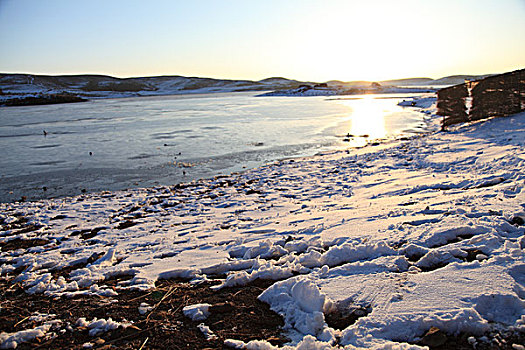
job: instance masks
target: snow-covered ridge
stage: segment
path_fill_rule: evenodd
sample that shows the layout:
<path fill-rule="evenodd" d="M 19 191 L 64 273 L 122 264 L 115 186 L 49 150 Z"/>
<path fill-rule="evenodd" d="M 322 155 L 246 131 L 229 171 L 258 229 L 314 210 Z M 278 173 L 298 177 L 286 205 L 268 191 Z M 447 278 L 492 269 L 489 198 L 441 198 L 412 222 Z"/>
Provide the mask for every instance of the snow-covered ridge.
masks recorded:
<path fill-rule="evenodd" d="M 258 81 L 246 80 L 235 80 L 177 76 L 158 76 L 152 77 L 118 78 L 101 75 L 67 75 L 55 76 L 24 74 L 8 74 L 2 73 L 0 77 L 0 103 L 18 98 L 41 96 L 71 95 L 89 99 L 96 98 L 114 98 L 123 97 L 205 93 L 254 91 L 273 91 L 263 96 L 320 96 L 357 94 L 368 93 L 403 93 L 436 91 L 430 86 L 451 85 L 463 82 L 465 78 L 477 78 L 481 76 L 458 76 L 446 77 L 436 80 L 425 78 L 402 79 L 377 82 L 356 81 L 352 82 L 345 82 L 334 80 L 325 83 L 305 82 L 278 77 L 269 78 Z"/>
<path fill-rule="evenodd" d="M 140 96 L 168 95 L 173 94 L 205 93 L 226 92 L 259 91 L 296 87 L 304 83 L 283 78 L 270 78 L 259 81 L 241 80 L 230 80 L 192 77 L 176 76 L 141 77 L 135 78 L 117 78 L 109 76 L 95 75 L 50 76 L 22 74 L 0 74 L 0 101 L 12 98 L 37 95 L 70 94 L 86 98 L 106 98 Z"/>
<path fill-rule="evenodd" d="M 306 85 L 302 85 L 298 88 L 282 89 L 264 93 L 259 95 L 263 97 L 266 96 L 323 96 L 346 95 L 376 94 L 399 93 L 428 93 L 435 92 L 437 88 L 431 87 L 409 87 L 387 86 L 383 86 L 378 83 L 367 83 L 369 84 L 355 85 L 349 87 L 344 84 L 340 85 L 336 84 L 330 85 L 326 84 Z"/>
<path fill-rule="evenodd" d="M 454 128 L 449 131 L 303 159 L 281 161 L 239 174 L 177 186 L 102 193 L 28 203 L 0 204 L 1 273 L 12 277 L 30 293 L 68 297 L 76 294 L 111 295 L 126 289 L 152 289 L 158 279 L 183 277 L 197 281 L 226 274 L 220 287 L 245 284 L 258 278 L 277 280 L 259 296 L 284 318 L 287 331 L 294 340 L 290 347 L 317 348 L 408 348 L 433 326 L 453 335 L 465 332 L 476 340 L 496 326 L 522 333 L 525 316 L 525 113 Z M 262 339 L 251 344 L 228 339 L 232 346 L 272 349 L 271 345 Z M 356 320 L 337 327 L 329 321 L 332 314 L 351 315 Z M 105 280 L 128 275 L 114 289 L 105 285 Z M 190 318 L 193 311 L 205 314 L 206 305 L 194 305 L 186 310 Z M 57 272 L 67 268 L 72 272 L 57 278 Z M 27 246 L 16 250 L 15 240 Z M 429 107 L 421 101 L 419 108 Z"/>

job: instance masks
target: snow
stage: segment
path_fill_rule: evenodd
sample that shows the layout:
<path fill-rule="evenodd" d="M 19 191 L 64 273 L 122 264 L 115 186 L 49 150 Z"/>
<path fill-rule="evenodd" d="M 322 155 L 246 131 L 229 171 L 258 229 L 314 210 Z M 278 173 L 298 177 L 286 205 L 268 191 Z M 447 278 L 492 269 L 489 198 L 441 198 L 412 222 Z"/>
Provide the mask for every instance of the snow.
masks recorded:
<path fill-rule="evenodd" d="M 387 86 L 373 87 L 369 84 L 365 85 L 355 86 L 349 89 L 348 87 L 342 86 L 317 87 L 313 86 L 308 87 L 304 86 L 289 89 L 279 90 L 264 93 L 259 95 L 260 97 L 283 96 L 325 96 L 348 95 L 364 94 L 395 93 L 427 93 L 435 91 L 435 88 L 431 87 L 409 87 Z M 414 106 L 411 104 L 399 104 L 403 106 Z M 433 102 L 425 102 L 430 106 Z"/>
<path fill-rule="evenodd" d="M 254 340 L 247 343 L 239 340 L 230 339 L 226 339 L 224 343 L 227 346 L 234 349 L 263 350 L 278 350 L 276 349 L 290 350 L 294 349 L 299 350 L 327 350 L 332 349 L 331 345 L 325 342 L 319 341 L 314 337 L 307 334 L 296 346 L 292 346 L 276 347 L 272 345 L 268 342 L 263 340 Z"/>
<path fill-rule="evenodd" d="M 153 307 L 146 303 L 141 303 L 138 308 L 138 311 L 140 315 L 143 315 L 153 310 Z"/>
<path fill-rule="evenodd" d="M 36 339 L 44 336 L 48 332 L 51 327 L 51 324 L 47 324 L 33 328 L 12 333 L 0 332 L 0 349 L 13 349 L 17 348 L 18 344 Z"/>
<path fill-rule="evenodd" d="M 209 308 L 211 305 L 206 303 L 202 303 L 200 304 L 196 304 L 187 306 L 183 308 L 183 311 L 184 315 L 194 321 L 202 321 L 208 318 L 209 314 L 210 316 Z"/>
<path fill-rule="evenodd" d="M 213 340 L 217 338 L 217 337 L 210 328 L 203 323 L 202 323 L 197 326 L 200 331 L 202 332 L 206 339 L 207 340 Z"/>
<path fill-rule="evenodd" d="M 325 297 L 312 281 L 305 279 L 301 276 L 278 282 L 273 285 L 261 294 L 259 299 L 270 304 L 272 310 L 284 316 L 286 326 L 299 331 L 304 334 L 319 335 L 322 331 L 324 327 L 324 319 L 323 312 L 325 301 Z"/>
<path fill-rule="evenodd" d="M 76 325 L 80 327 L 85 327 L 89 329 L 89 335 L 93 337 L 98 335 L 109 331 L 114 330 L 120 327 L 122 328 L 126 328 L 131 325 L 130 323 L 125 321 L 121 322 L 114 321 L 110 318 L 106 319 L 102 319 L 94 318 L 93 320 L 89 321 L 82 317 L 77 320 Z"/>
<path fill-rule="evenodd" d="M 436 91 L 435 87 L 427 86 L 420 87 L 414 86 L 395 86 L 390 83 L 383 86 L 372 86 L 370 82 L 354 82 L 331 84 L 325 87 L 314 83 L 307 83 L 281 78 L 271 78 L 258 81 L 236 80 L 228 80 L 175 76 L 146 77 L 126 79 L 122 80 L 108 76 L 101 76 L 94 80 L 88 76 L 66 76 L 48 77 L 20 74 L 7 74 L 0 78 L 0 87 L 4 94 L 0 96 L 0 103 L 6 100 L 31 96 L 61 94 L 67 93 L 84 97 L 90 99 L 169 95 L 176 94 L 190 94 L 229 93 L 243 91 L 271 91 L 261 94 L 261 96 L 326 96 L 371 93 L 397 93 L 430 92 Z"/>
<path fill-rule="evenodd" d="M 245 285 L 259 278 L 275 280 L 259 297 L 285 320 L 285 328 L 293 342 L 283 348 L 327 349 L 332 347 L 410 349 L 419 348 L 412 344 L 434 326 L 451 335 L 463 333 L 478 339 L 497 326 L 525 332 L 525 227 L 520 221 L 525 209 L 525 112 L 513 116 L 453 127 L 449 130 L 338 152 L 329 152 L 313 157 L 280 161 L 239 174 L 193 182 L 185 186 L 161 187 L 85 195 L 77 197 L 0 205 L 0 243 L 15 239 L 45 238 L 49 243 L 43 246 L 0 252 L 1 274 L 11 276 L 30 293 L 52 296 L 72 296 L 79 294 L 113 295 L 127 289 L 151 289 L 159 279 L 176 278 L 199 280 L 222 278 L 217 288 Z M 347 311 L 358 308 L 367 309 L 355 322 L 344 329 L 334 329 L 327 324 L 325 315 L 336 310 Z M 12 344 L 44 335 L 45 328 L 36 328 L 19 335 L 2 333 L 2 344 Z M 95 334 L 123 325 L 111 320 L 80 321 Z M 184 314 L 195 321 L 206 320 L 209 304 L 185 306 Z M 229 339 L 224 344 L 251 349 L 275 349 L 268 341 L 262 339 L 246 343 Z M 11 226 L 21 217 L 38 226 L 38 230 L 25 232 Z M 414 105 L 432 116 L 432 99 Z M 120 276 L 130 276 L 113 287 L 105 286 L 105 280 Z M 71 268 L 71 273 L 57 278 L 53 272 Z M 75 231 L 95 232 L 85 239 Z M 127 220 L 135 224 L 125 228 L 119 225 Z M 66 215 L 63 219 L 51 220 L 59 214 Z M 247 187 L 257 192 L 247 195 Z M 147 310 L 150 305 L 141 305 L 140 310 Z"/>

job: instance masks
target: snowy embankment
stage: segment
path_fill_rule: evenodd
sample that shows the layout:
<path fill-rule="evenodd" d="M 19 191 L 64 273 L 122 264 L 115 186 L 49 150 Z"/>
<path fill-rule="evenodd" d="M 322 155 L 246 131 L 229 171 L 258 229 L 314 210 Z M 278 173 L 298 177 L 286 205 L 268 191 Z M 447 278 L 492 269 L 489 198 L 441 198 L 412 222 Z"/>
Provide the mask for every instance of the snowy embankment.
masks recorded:
<path fill-rule="evenodd" d="M 419 348 L 406 342 L 416 342 L 433 326 L 451 335 L 467 334 L 472 344 L 488 340 L 484 335 L 496 328 L 525 332 L 525 212 L 525 113 L 434 134 L 303 159 L 282 161 L 239 174 L 177 186 L 102 193 L 28 203 L 2 204 L 0 213 L 1 273 L 12 277 L 30 293 L 42 293 L 43 297 L 72 296 L 80 294 L 110 296 L 122 290 L 154 288 L 156 280 L 180 277 L 197 281 L 226 276 L 217 288 L 246 284 L 258 278 L 277 280 L 258 297 L 283 317 L 294 347 L 314 348 Z M 229 346 L 263 349 L 273 347 L 262 339 L 258 342 L 226 341 Z M 202 312 L 203 327 L 214 327 L 205 324 L 206 304 L 184 310 L 191 316 Z M 3 333 L 0 338 L 4 347 L 25 336 Z M 119 282 L 116 289 L 105 285 L 105 280 L 124 275 L 133 277 Z M 45 322 L 42 327 L 24 331 L 42 337 L 50 328 Z M 28 248 L 6 249 L 11 244 Z"/>
<path fill-rule="evenodd" d="M 305 97 L 310 96 L 325 96 L 348 95 L 375 94 L 406 93 L 430 93 L 436 91 L 436 89 L 431 87 L 401 87 L 395 86 L 375 87 L 367 85 L 365 86 L 357 86 L 349 89 L 349 88 L 335 86 L 325 87 L 304 86 L 303 87 L 272 91 L 257 95 L 261 97 L 278 96 L 287 97 L 297 96 L 301 96 Z"/>

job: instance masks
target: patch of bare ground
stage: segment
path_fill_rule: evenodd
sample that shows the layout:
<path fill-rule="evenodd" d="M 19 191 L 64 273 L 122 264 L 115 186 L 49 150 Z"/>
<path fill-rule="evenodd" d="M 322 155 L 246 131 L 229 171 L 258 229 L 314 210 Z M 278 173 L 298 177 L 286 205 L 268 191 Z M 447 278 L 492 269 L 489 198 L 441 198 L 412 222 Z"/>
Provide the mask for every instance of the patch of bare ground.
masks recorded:
<path fill-rule="evenodd" d="M 19 349 L 79 349 L 88 342 L 100 349 L 225 349 L 224 340 L 229 338 L 247 341 L 258 339 L 265 339 L 276 345 L 281 345 L 289 340 L 281 334 L 284 322 L 281 317 L 269 309 L 268 305 L 258 300 L 258 295 L 275 281 L 257 280 L 244 287 L 224 288 L 216 291 L 209 289 L 215 282 L 208 282 L 196 285 L 180 280 L 166 280 L 158 281 L 156 289 L 147 291 L 119 290 L 119 295 L 114 297 L 79 296 L 74 298 L 52 298 L 41 295 L 30 295 L 17 285 L 13 285 L 3 278 L 0 283 L 2 317 L 0 317 L 0 330 L 9 333 L 33 328 L 41 324 L 30 321 L 30 316 L 40 313 L 57 315 L 53 318 L 62 321 L 59 329 L 55 329 L 56 337 L 49 339 L 36 339 L 31 342 L 20 344 Z M 74 325 L 81 316 L 89 321 L 95 318 L 111 319 L 121 322 L 125 320 L 134 324 L 126 329 L 121 328 L 93 337 L 89 336 L 88 329 Z M 205 321 L 195 322 L 183 315 L 182 307 L 198 303 L 209 303 L 211 315 Z M 197 326 L 203 322 L 217 335 L 217 339 L 207 340 Z M 142 302 L 154 307 L 151 311 L 141 315 L 138 310 Z M 106 282 L 108 286 L 116 285 L 119 280 L 115 279 Z M 66 330 L 67 325 L 71 325 L 74 331 Z"/>
<path fill-rule="evenodd" d="M 335 310 L 325 314 L 325 320 L 328 326 L 338 330 L 343 330 L 353 324 L 361 317 L 368 315 L 372 310 L 371 306 L 369 305 L 362 306 L 358 305 L 337 305 Z"/>
<path fill-rule="evenodd" d="M 45 245 L 49 243 L 49 241 L 44 239 L 37 238 L 33 239 L 25 239 L 17 238 L 5 242 L 0 244 L 0 250 L 4 252 L 20 249 L 25 249 L 33 247 Z"/>
<path fill-rule="evenodd" d="M 427 346 L 432 350 L 447 350 L 451 349 L 460 350 L 470 350 L 474 349 L 479 350 L 514 350 L 519 349 L 525 342 L 525 334 L 508 331 L 494 331 L 485 335 L 483 341 L 479 337 L 475 338 L 467 334 L 461 334 L 457 336 L 452 336 L 448 335 L 436 327 L 432 327 L 422 338 L 417 344 L 420 345 Z"/>

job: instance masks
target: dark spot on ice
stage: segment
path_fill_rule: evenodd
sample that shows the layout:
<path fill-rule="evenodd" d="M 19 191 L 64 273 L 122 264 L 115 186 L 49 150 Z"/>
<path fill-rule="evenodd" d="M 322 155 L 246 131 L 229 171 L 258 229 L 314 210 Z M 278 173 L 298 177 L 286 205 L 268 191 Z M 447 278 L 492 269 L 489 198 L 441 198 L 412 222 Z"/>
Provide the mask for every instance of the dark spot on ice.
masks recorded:
<path fill-rule="evenodd" d="M 35 166 L 42 166 L 51 165 L 55 165 L 63 163 L 65 163 L 65 161 L 59 160 L 54 160 L 52 161 L 48 161 L 38 162 L 30 163 L 30 165 Z"/>
<path fill-rule="evenodd" d="M 35 146 L 29 147 L 33 149 L 38 149 L 53 148 L 61 146 L 60 144 L 53 144 L 49 145 L 45 145 Z"/>

